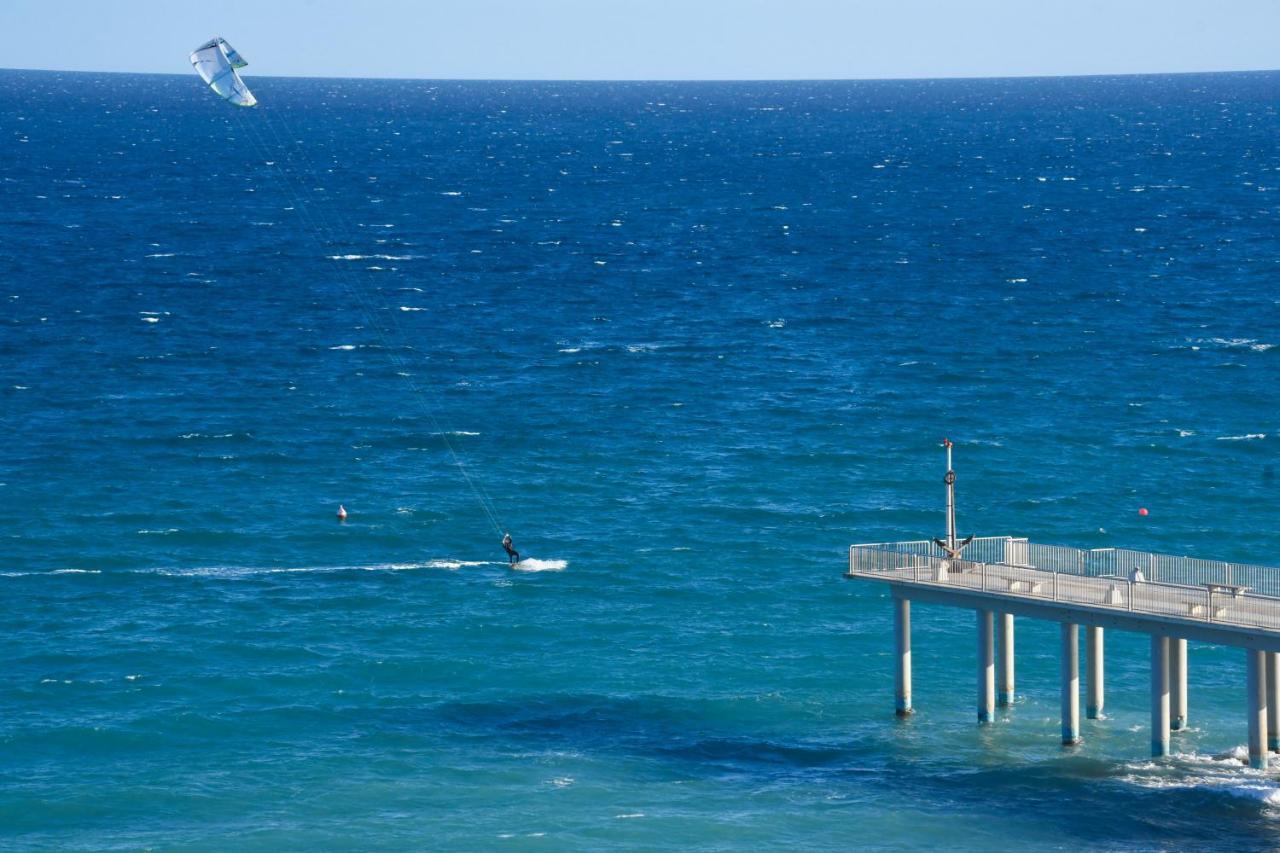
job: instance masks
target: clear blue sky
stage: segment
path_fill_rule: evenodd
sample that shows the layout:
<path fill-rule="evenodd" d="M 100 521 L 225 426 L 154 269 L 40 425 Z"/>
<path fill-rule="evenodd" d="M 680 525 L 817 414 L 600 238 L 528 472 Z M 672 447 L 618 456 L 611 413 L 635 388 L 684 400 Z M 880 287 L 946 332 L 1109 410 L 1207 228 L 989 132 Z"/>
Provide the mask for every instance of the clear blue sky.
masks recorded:
<path fill-rule="evenodd" d="M 0 0 L 0 67 L 188 73 L 187 52 L 213 34 L 222 34 L 251 61 L 252 75 L 544 79 L 782 79 L 1054 75 L 1268 69 L 1280 67 L 1280 0 L 341 0 Z"/>

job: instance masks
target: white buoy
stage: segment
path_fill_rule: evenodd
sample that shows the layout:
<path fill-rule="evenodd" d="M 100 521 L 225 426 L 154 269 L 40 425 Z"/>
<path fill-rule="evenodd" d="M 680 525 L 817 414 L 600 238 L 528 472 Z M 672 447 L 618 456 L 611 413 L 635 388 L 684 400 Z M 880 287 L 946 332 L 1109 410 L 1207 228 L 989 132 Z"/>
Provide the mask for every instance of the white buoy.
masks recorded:
<path fill-rule="evenodd" d="M 339 521 L 345 521 L 348 514 L 344 506 L 340 504 L 337 511 L 337 517 Z"/>

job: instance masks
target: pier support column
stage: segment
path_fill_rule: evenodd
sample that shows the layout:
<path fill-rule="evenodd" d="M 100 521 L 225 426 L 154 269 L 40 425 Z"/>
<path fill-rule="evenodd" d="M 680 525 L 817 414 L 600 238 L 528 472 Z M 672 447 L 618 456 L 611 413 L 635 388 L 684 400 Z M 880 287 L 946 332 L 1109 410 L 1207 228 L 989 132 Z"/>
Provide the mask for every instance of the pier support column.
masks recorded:
<path fill-rule="evenodd" d="M 1169 724 L 1170 720 L 1169 659 L 1169 641 L 1167 637 L 1153 634 L 1151 638 L 1151 740 L 1153 757 L 1162 757 L 1168 755 L 1170 751 Z"/>
<path fill-rule="evenodd" d="M 989 610 L 977 610 L 978 651 L 977 658 L 977 685 L 978 689 L 977 716 L 979 723 L 991 722 L 994 714 L 995 696 L 995 677 L 993 612 Z"/>
<path fill-rule="evenodd" d="M 1269 750 L 1280 752 L 1280 654 L 1269 651 L 1266 655 L 1266 670 L 1268 709 L 1268 717 L 1267 738 Z"/>
<path fill-rule="evenodd" d="M 1014 616 L 1009 613 L 1000 613 L 999 617 L 998 670 L 998 682 L 997 701 L 999 706 L 1007 707 L 1013 704 L 1015 688 L 1015 669 Z"/>
<path fill-rule="evenodd" d="M 1254 769 L 1266 769 L 1268 765 L 1268 754 L 1266 750 L 1267 737 L 1268 709 L 1266 652 L 1247 648 L 1248 736 L 1249 764 Z"/>
<path fill-rule="evenodd" d="M 911 631 L 910 624 L 910 599 L 895 596 L 894 601 L 895 671 L 895 694 L 896 716 L 905 717 L 913 714 L 912 699 Z"/>
<path fill-rule="evenodd" d="M 1103 713 L 1104 703 L 1104 671 L 1105 651 L 1104 628 L 1089 625 L 1086 630 L 1087 688 L 1086 715 L 1088 719 L 1100 719 Z"/>
<path fill-rule="evenodd" d="M 1186 639 L 1170 638 L 1169 643 L 1170 688 L 1171 690 L 1170 727 L 1172 731 L 1179 731 L 1186 728 L 1188 720 L 1187 697 L 1187 643 Z"/>
<path fill-rule="evenodd" d="M 1078 624 L 1064 622 L 1060 624 L 1061 638 L 1061 728 L 1063 745 L 1074 745 L 1080 742 L 1079 729 L 1079 677 Z"/>

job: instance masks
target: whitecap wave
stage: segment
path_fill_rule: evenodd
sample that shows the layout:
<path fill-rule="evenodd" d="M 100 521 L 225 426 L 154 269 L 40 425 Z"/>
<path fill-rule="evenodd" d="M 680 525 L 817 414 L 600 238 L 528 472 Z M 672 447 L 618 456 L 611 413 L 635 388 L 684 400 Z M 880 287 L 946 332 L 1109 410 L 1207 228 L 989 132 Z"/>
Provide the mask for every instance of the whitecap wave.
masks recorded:
<path fill-rule="evenodd" d="M 1223 441 L 1244 441 L 1265 439 L 1267 436 L 1263 433 L 1252 433 L 1250 434 L 1223 436 L 1218 436 L 1216 440 Z"/>
<path fill-rule="evenodd" d="M 1229 338 L 1216 337 L 1205 339 L 1197 339 L 1196 343 L 1207 343 L 1230 349 L 1248 349 L 1255 352 L 1265 352 L 1275 348 L 1276 344 L 1260 342 L 1256 339 L 1248 338 Z"/>
<path fill-rule="evenodd" d="M 415 259 L 415 255 L 366 254 L 345 254 L 326 256 L 331 260 L 344 260 L 348 261 L 374 259 L 377 260 L 388 260 L 401 261 Z"/>

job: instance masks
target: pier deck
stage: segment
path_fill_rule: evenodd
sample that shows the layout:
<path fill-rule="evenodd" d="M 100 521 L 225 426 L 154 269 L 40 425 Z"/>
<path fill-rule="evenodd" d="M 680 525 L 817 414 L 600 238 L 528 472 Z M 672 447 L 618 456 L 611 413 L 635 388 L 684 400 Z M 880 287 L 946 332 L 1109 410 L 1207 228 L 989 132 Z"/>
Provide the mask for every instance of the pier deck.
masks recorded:
<path fill-rule="evenodd" d="M 1250 764 L 1266 767 L 1268 746 L 1280 749 L 1280 569 L 1248 564 L 1179 557 L 1113 548 L 1086 550 L 1037 544 L 1016 537 L 991 537 L 970 541 L 960 558 L 951 557 L 931 540 L 851 545 L 847 577 L 889 583 L 895 600 L 896 677 L 898 714 L 911 714 L 910 601 L 917 601 L 972 608 L 978 615 L 978 720 L 991 720 L 995 702 L 995 624 L 1000 625 L 1000 702 L 1005 705 L 1013 696 L 1013 615 L 1058 621 L 1062 627 L 1063 743 L 1078 742 L 1078 627 L 1088 628 L 1089 717 L 1099 716 L 1102 705 L 1102 630 L 1108 628 L 1145 633 L 1152 637 L 1152 749 L 1154 756 L 1168 754 L 1171 717 L 1174 731 L 1186 725 L 1186 639 L 1247 649 Z"/>

